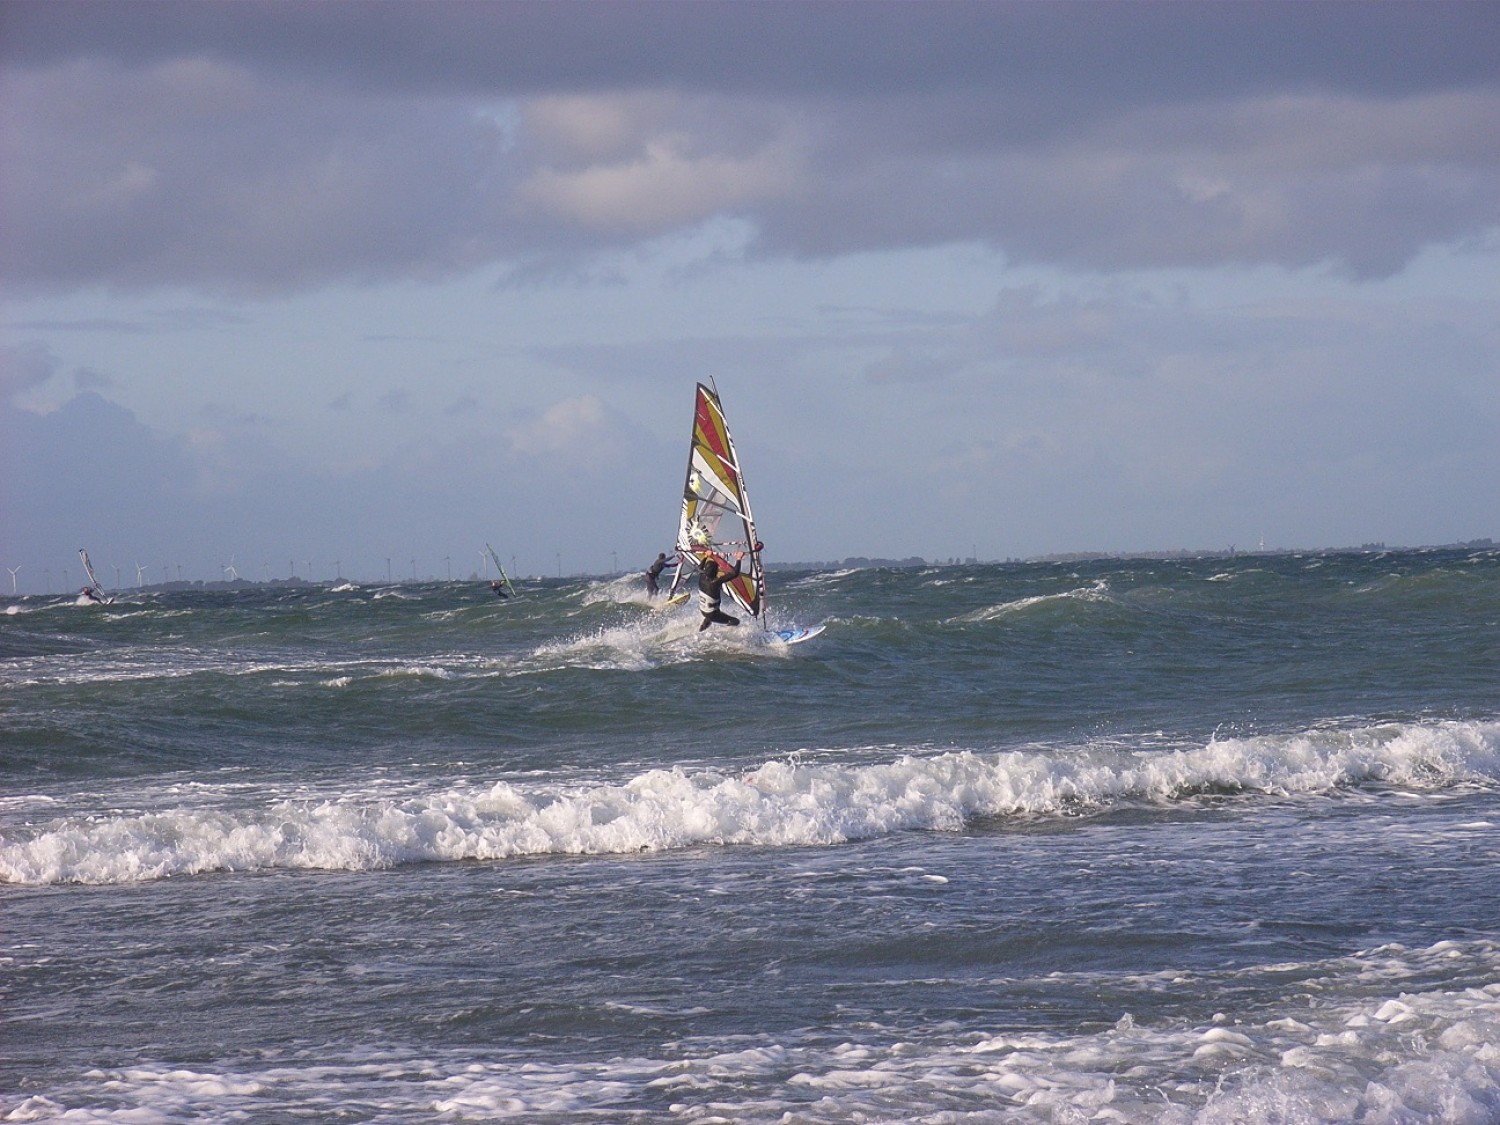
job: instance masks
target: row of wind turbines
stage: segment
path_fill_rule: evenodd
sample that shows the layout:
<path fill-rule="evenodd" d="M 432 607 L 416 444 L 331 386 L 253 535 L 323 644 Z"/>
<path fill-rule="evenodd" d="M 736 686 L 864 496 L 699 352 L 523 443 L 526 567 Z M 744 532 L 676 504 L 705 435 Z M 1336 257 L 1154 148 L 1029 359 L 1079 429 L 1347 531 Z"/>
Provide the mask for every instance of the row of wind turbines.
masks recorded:
<path fill-rule="evenodd" d="M 220 564 L 222 581 L 233 583 L 242 579 L 236 564 L 235 556 L 231 555 L 228 562 Z M 144 587 L 146 578 L 152 564 L 135 563 L 137 588 Z M 25 564 L 5 568 L 10 575 L 13 596 L 18 594 L 18 576 Z M 486 552 L 478 551 L 481 565 L 478 572 L 487 580 L 492 568 Z M 109 564 L 115 575 L 114 589 L 122 589 L 122 568 L 115 564 Z M 162 562 L 163 582 L 172 582 L 172 572 L 168 564 Z M 452 555 L 443 556 L 448 579 L 452 581 Z M 391 557 L 385 558 L 388 581 L 395 581 Z M 60 568 L 60 573 L 65 591 L 70 588 L 67 568 Z M 342 564 L 340 559 L 333 563 L 337 581 L 342 581 Z M 47 578 L 47 592 L 51 593 L 52 567 L 43 570 Z M 416 581 L 417 559 L 411 559 L 412 577 Z M 176 566 L 177 581 L 182 581 L 182 564 Z M 304 564 L 310 577 L 313 565 L 310 560 Z M 296 559 L 290 563 L 291 575 L 295 577 Z M 513 554 L 510 559 L 513 572 L 516 568 L 516 560 Z M 265 562 L 266 576 L 268 582 L 270 564 Z M 558 562 L 559 576 L 561 573 L 561 559 L 559 554 Z"/>
<path fill-rule="evenodd" d="M 18 575 L 25 568 L 24 564 L 14 567 L 5 567 L 12 580 L 12 594 L 16 595 L 18 591 Z M 144 575 L 150 567 L 146 564 L 136 564 L 137 587 L 144 585 Z M 116 577 L 115 588 L 120 588 L 121 567 L 112 564 Z M 67 568 L 62 568 L 60 572 L 65 587 L 68 587 Z M 48 578 L 48 585 L 50 593 L 50 577 L 52 572 L 49 567 L 43 571 Z M 233 570 L 232 565 L 228 569 Z"/>

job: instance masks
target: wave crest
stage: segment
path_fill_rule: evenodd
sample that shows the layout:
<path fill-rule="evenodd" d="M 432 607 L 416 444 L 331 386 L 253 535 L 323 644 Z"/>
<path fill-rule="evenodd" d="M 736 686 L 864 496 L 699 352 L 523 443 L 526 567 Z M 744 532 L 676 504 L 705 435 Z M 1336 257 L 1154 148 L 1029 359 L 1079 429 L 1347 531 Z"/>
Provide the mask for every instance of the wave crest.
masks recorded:
<path fill-rule="evenodd" d="M 1500 723 L 1445 723 L 1378 726 L 1213 740 L 1200 747 L 1174 750 L 1087 747 L 1047 751 L 899 753 L 886 762 L 862 763 L 776 759 L 734 776 L 709 769 L 652 769 L 623 781 L 570 786 L 536 786 L 500 781 L 486 787 L 449 788 L 396 799 L 372 791 L 326 799 L 289 799 L 182 807 L 107 816 L 66 815 L 0 835 L 0 881 L 25 884 L 133 882 L 194 873 L 284 868 L 366 870 L 416 862 L 505 859 L 519 856 L 613 854 L 712 845 L 823 846 L 910 830 L 951 831 L 979 818 L 1068 816 L 1135 803 L 1166 805 L 1211 794 L 1315 796 L 1370 783 L 1423 791 L 1461 784 L 1488 786 L 1500 779 Z"/>

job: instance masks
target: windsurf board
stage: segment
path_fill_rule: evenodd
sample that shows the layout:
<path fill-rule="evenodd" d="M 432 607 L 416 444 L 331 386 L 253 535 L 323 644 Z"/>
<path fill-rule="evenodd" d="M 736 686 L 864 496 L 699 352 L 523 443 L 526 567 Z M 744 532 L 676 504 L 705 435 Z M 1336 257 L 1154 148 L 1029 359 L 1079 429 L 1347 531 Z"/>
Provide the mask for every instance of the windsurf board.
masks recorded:
<path fill-rule="evenodd" d="M 774 635 L 780 640 L 788 645 L 797 644 L 817 636 L 825 630 L 826 626 L 822 624 L 808 627 L 797 627 L 774 630 Z"/>

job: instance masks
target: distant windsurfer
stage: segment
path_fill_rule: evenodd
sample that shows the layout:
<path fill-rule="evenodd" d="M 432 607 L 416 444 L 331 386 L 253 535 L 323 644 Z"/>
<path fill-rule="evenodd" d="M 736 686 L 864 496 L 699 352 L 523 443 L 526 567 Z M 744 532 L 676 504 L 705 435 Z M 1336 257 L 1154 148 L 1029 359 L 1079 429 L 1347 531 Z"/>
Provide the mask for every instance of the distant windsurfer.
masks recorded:
<path fill-rule="evenodd" d="M 648 596 L 655 597 L 660 593 L 658 579 L 668 565 L 668 560 L 665 553 L 659 553 L 656 559 L 645 573 Z"/>
<path fill-rule="evenodd" d="M 78 554 L 84 570 L 89 580 L 89 584 L 80 591 L 80 595 L 89 601 L 99 604 L 108 604 L 112 600 L 105 595 L 92 566 L 87 550 L 79 547 Z"/>
<path fill-rule="evenodd" d="M 721 575 L 716 559 L 708 558 L 702 565 L 699 581 L 699 606 L 703 619 L 699 627 L 700 633 L 714 623 L 738 626 L 740 620 L 723 612 L 721 606 L 723 587 L 742 574 L 743 552 L 737 552 L 735 566 L 728 572 Z"/>
<path fill-rule="evenodd" d="M 500 581 L 496 580 L 491 582 L 490 586 L 493 593 L 498 597 L 504 599 L 509 597 L 509 595 Z"/>

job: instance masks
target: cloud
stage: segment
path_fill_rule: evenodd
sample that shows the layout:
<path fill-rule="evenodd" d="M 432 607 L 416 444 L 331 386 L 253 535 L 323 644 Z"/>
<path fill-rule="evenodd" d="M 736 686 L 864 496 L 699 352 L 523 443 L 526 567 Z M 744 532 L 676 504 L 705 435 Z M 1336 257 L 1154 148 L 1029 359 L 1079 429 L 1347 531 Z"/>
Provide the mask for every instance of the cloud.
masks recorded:
<path fill-rule="evenodd" d="M 600 399 L 591 394 L 563 400 L 553 404 L 538 416 L 520 422 L 506 429 L 505 436 L 512 454 L 524 458 L 565 456 L 582 468 L 596 467 L 618 451 L 618 443 L 613 436 L 606 409 Z"/>
<path fill-rule="evenodd" d="M 742 159 L 718 155 L 691 156 L 670 140 L 652 143 L 630 159 L 617 164 L 592 166 L 573 173 L 541 168 L 517 190 L 519 203 L 586 227 L 609 231 L 638 230 L 649 235 L 700 222 L 721 213 L 746 210 L 764 201 L 795 193 L 799 180 L 792 159 L 772 150 Z"/>
<path fill-rule="evenodd" d="M 91 367 L 80 367 L 73 372 L 73 382 L 77 391 L 101 390 L 109 388 L 114 385 L 115 380 Z"/>
<path fill-rule="evenodd" d="M 1001 489 L 1011 522 L 1044 524 L 1060 493 L 1082 526 L 1107 532 L 1101 541 L 1143 546 L 1166 541 L 1180 509 L 1202 510 L 1216 523 L 1299 521 L 1302 545 L 1332 542 L 1316 519 L 1379 526 L 1378 506 L 1391 496 L 1426 490 L 1425 509 L 1460 523 L 1473 498 L 1462 482 L 1491 476 L 1497 456 L 1485 435 L 1500 418 L 1500 392 L 1494 379 L 1490 318 L 1480 301 L 1467 308 L 1266 300 L 1223 308 L 1204 308 L 1110 285 L 1089 296 L 1047 296 L 1032 288 L 1007 291 L 988 314 L 962 326 L 913 337 L 924 353 L 921 386 L 885 379 L 871 393 L 906 401 L 935 401 L 934 416 L 964 419 L 943 433 L 915 428 L 919 447 L 908 453 L 914 470 L 953 495 L 992 509 Z M 1330 497 L 1348 498 L 1337 512 L 1326 508 Z M 880 373 L 900 361 L 896 357 L 875 365 Z"/>
<path fill-rule="evenodd" d="M 1392 273 L 1422 248 L 1500 225 L 1500 67 L 1488 5 L 870 4 L 477 4 L 33 3 L 6 4 L 0 50 L 0 167 L 7 207 L 0 217 L 0 267 L 8 284 L 30 288 L 182 286 L 231 294 L 285 292 L 337 283 L 444 277 L 490 264 L 512 271 L 532 259 L 593 255 L 731 213 L 752 223 L 758 252 L 813 257 L 951 242 L 988 242 L 1015 259 L 1103 270 L 1230 263 L 1337 264 L 1363 277 Z"/>
<path fill-rule="evenodd" d="M 1209 90 L 1240 92 L 1298 83 L 1398 94 L 1440 83 L 1494 76 L 1494 23 L 1484 4 L 1427 3 L 1363 5 L 1254 2 L 1184 6 L 1173 2 L 1102 5 L 1084 0 L 1049 3 L 958 0 L 938 6 L 900 3 L 809 4 L 799 0 L 704 0 L 690 5 L 660 0 L 624 0 L 606 5 L 552 0 L 479 5 L 460 0 L 353 0 L 337 5 L 292 5 L 270 0 L 12 0 L 5 7 L 0 63 L 35 67 L 82 55 L 111 56 L 138 67 L 182 57 L 225 57 L 288 79 L 317 75 L 347 89 L 515 94 L 645 88 L 662 85 L 750 94 L 853 97 L 885 89 L 913 93 L 956 87 L 986 87 L 1014 97 L 1034 90 L 1037 113 L 1085 113 L 1082 107 L 1130 105 Z"/>
<path fill-rule="evenodd" d="M 31 341 L 0 348 L 0 410 L 16 396 L 51 379 L 60 366 L 60 361 L 45 344 Z"/>
<path fill-rule="evenodd" d="M 407 389 L 398 387 L 389 390 L 380 395 L 377 401 L 382 408 L 394 414 L 407 414 L 413 409 L 413 401 L 411 393 Z"/>
<path fill-rule="evenodd" d="M 398 100 L 356 99 L 340 92 L 276 82 L 228 64 L 201 60 L 171 62 L 140 71 L 97 60 L 80 60 L 46 72 L 7 76 L 3 86 L 10 126 L 4 131 L 7 210 L 0 231 L 7 276 L 45 289 L 107 284 L 118 288 L 183 284 L 215 292 L 245 293 L 304 288 L 336 279 L 370 281 L 393 277 L 432 277 L 469 267 L 496 255 L 494 197 L 488 182 L 499 140 L 495 125 L 456 106 Z"/>
<path fill-rule="evenodd" d="M 478 412 L 480 408 L 479 400 L 473 394 L 462 394 L 445 408 L 442 413 L 448 417 L 466 417 L 471 416 Z"/>
<path fill-rule="evenodd" d="M 25 535 L 6 545 L 13 551 L 35 547 L 37 543 L 78 546 L 96 535 L 95 541 L 125 539 L 134 527 L 156 524 L 163 495 L 176 507 L 182 507 L 192 474 L 191 459 L 181 442 L 160 440 L 125 409 L 90 391 L 78 395 L 55 411 L 43 414 L 22 410 L 4 412 L 7 466 L 0 502 L 12 530 L 24 529 Z"/>

